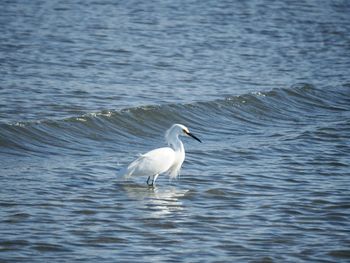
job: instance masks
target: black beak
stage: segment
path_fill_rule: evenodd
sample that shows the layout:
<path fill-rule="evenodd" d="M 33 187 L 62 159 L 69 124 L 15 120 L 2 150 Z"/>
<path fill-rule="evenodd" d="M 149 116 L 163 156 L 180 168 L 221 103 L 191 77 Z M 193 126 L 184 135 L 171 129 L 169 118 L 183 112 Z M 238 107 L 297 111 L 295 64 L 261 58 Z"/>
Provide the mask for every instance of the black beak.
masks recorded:
<path fill-rule="evenodd" d="M 201 144 L 201 140 L 195 136 L 191 133 L 187 133 L 186 131 L 187 136 L 188 135 L 194 139 L 200 142 Z"/>

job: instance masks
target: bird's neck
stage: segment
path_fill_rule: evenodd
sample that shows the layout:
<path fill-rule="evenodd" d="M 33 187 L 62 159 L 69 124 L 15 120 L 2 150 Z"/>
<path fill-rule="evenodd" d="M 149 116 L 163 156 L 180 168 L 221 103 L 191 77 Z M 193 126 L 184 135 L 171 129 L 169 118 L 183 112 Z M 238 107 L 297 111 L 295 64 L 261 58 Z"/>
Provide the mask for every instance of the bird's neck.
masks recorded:
<path fill-rule="evenodd" d="M 170 142 L 170 144 L 174 151 L 180 152 L 184 152 L 184 146 L 182 142 L 178 137 L 178 135 L 174 140 Z"/>

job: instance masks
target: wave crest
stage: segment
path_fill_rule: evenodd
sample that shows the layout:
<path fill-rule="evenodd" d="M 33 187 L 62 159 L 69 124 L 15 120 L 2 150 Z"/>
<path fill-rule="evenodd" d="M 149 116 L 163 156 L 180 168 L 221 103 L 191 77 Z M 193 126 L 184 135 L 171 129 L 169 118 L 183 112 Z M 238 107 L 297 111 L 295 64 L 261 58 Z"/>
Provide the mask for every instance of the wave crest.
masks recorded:
<path fill-rule="evenodd" d="M 203 132 L 212 132 L 220 129 L 223 133 L 241 129 L 256 129 L 265 126 L 283 126 L 302 121 L 310 120 L 321 111 L 344 111 L 349 110 L 349 86 L 345 85 L 336 90 L 318 89 L 311 84 L 301 83 L 288 88 L 275 89 L 265 92 L 257 92 L 234 96 L 219 100 L 181 104 L 153 105 L 124 109 L 119 111 L 111 110 L 106 110 L 60 120 L 43 120 L 5 124 L 0 124 L 0 153 L 5 154 L 25 155 L 32 154 L 54 154 L 63 149 L 82 151 L 89 145 L 96 145 L 113 141 L 122 144 L 130 144 L 136 141 L 142 143 L 141 138 L 153 139 L 159 137 L 159 133 L 164 131 L 167 127 L 174 123 L 181 123 L 197 129 Z"/>

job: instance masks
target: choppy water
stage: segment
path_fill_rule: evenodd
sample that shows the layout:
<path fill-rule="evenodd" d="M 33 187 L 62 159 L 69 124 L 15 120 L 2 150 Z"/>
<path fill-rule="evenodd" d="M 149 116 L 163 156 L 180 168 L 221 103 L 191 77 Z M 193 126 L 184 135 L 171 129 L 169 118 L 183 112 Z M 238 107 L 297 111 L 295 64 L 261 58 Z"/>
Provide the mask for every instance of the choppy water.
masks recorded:
<path fill-rule="evenodd" d="M 275 1 L 130 1 L 123 3 L 104 1 L 0 1 L 0 262 L 219 262 L 350 262 L 350 251 L 350 4 L 346 1 Z M 155 189 L 146 187 L 145 178 L 129 182 L 117 179 L 117 171 L 134 159 L 140 153 L 164 145 L 163 133 L 172 123 L 184 123 L 203 143 L 184 139 L 187 154 L 180 179 L 172 181 L 160 175 Z"/>

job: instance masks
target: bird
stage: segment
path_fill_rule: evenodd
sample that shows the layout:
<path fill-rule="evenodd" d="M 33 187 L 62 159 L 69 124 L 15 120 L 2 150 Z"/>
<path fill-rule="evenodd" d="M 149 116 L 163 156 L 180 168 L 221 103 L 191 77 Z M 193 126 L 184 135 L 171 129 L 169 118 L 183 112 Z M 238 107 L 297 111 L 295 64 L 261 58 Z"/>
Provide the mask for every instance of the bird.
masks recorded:
<path fill-rule="evenodd" d="M 188 136 L 196 140 L 201 143 L 201 140 L 191 133 L 187 127 L 181 124 L 173 124 L 165 133 L 165 138 L 168 144 L 168 147 L 157 148 L 146 153 L 141 155 L 120 172 L 124 177 L 124 178 L 128 178 L 132 176 L 149 176 L 146 182 L 148 186 L 154 186 L 157 179 L 160 174 L 168 174 L 170 178 L 176 178 L 179 174 L 180 170 L 185 158 L 185 152 L 184 145 L 178 136 Z"/>

